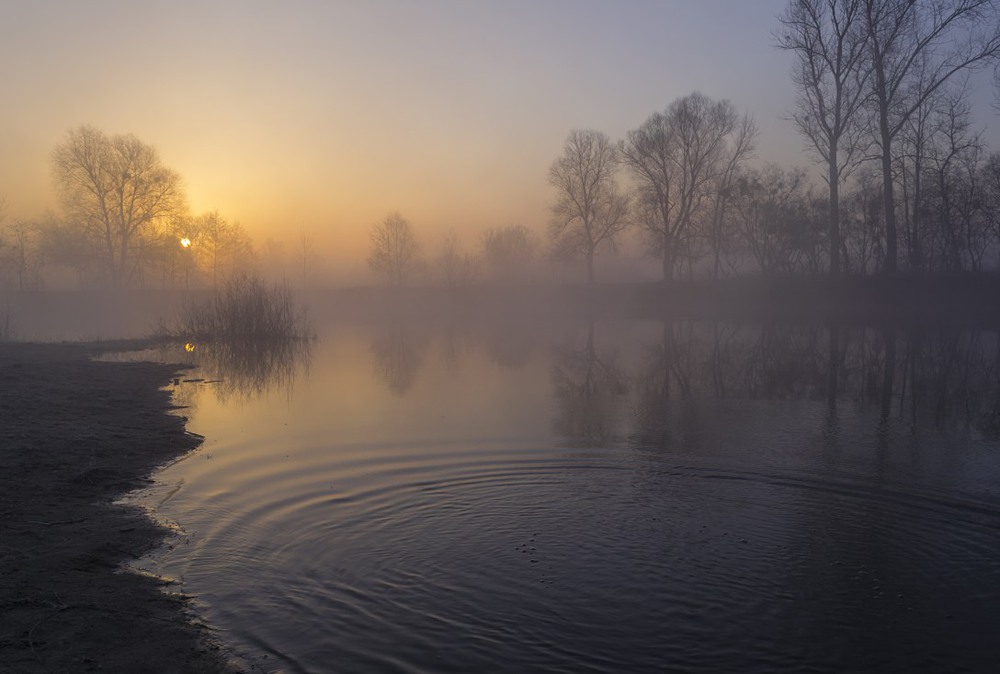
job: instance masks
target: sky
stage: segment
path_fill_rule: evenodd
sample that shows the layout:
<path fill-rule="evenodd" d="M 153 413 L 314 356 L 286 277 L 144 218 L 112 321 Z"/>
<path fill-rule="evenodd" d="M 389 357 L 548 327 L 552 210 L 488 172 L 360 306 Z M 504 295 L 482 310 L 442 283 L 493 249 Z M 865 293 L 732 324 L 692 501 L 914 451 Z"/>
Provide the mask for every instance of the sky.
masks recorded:
<path fill-rule="evenodd" d="M 523 224 L 543 232 L 555 196 L 546 174 L 572 128 L 592 128 L 617 139 L 677 98 L 697 90 L 715 99 L 726 98 L 755 117 L 760 129 L 755 160 L 809 167 L 813 161 L 788 118 L 796 95 L 789 76 L 793 56 L 776 48 L 773 34 L 787 0 L 496 0 L 218 1 L 0 0 L 0 188 L 10 217 L 35 217 L 58 206 L 51 183 L 50 153 L 70 129 L 88 123 L 110 134 L 131 133 L 157 148 L 164 163 L 182 176 L 193 213 L 215 210 L 241 223 L 258 242 L 270 237 L 292 243 L 305 231 L 338 263 L 363 265 L 370 227 L 394 210 L 408 218 L 429 249 L 450 228 L 470 245 L 489 227 Z M 991 95 L 980 91 L 974 123 L 1000 142 Z"/>

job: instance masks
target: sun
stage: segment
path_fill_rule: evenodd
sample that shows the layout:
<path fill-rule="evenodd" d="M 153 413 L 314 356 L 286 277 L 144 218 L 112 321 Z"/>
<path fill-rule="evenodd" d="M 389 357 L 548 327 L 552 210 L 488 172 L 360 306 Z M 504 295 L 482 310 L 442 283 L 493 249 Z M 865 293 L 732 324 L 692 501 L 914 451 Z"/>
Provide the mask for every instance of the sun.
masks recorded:
<path fill-rule="evenodd" d="M 189 238 L 185 237 L 180 239 L 180 243 L 182 247 L 187 248 L 191 245 L 191 241 Z"/>

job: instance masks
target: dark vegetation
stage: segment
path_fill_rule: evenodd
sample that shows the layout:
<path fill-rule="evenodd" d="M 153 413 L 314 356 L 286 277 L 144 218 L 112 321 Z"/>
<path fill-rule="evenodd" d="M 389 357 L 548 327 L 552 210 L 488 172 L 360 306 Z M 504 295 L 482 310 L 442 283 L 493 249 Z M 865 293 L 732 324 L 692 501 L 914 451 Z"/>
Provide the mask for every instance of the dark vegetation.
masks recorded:
<path fill-rule="evenodd" d="M 269 283 L 258 277 L 240 273 L 230 278 L 206 300 L 197 300 L 188 304 L 182 311 L 176 327 L 166 329 L 165 335 L 192 341 L 234 343 L 247 342 L 260 343 L 308 339 L 311 334 L 306 310 L 296 305 L 294 294 L 288 286 Z"/>

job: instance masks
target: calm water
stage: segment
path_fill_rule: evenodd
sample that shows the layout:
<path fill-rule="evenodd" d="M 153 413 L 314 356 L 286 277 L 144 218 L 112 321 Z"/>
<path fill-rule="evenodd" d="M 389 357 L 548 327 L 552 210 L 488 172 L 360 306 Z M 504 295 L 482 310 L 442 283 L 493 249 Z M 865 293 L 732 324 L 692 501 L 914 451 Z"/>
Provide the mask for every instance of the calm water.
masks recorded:
<path fill-rule="evenodd" d="M 325 329 L 309 354 L 245 357 L 235 372 L 203 355 L 205 382 L 181 382 L 173 388 L 193 431 L 207 437 L 201 450 L 161 472 L 158 486 L 143 499 L 181 531 L 171 550 L 142 565 L 177 579 L 236 651 L 265 672 L 993 671 L 1000 653 L 1000 367 L 996 334 L 925 330 L 919 333 L 723 325 L 607 322 L 522 327 L 476 324 L 429 325 L 387 322 Z"/>

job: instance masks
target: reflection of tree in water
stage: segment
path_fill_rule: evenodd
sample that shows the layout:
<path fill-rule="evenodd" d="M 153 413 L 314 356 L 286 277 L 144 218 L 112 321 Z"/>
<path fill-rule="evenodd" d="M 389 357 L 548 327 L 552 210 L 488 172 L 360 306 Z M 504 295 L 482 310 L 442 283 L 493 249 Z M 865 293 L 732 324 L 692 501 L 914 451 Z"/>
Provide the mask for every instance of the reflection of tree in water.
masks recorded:
<path fill-rule="evenodd" d="M 446 366 L 451 370 L 459 370 L 466 356 L 474 350 L 476 340 L 468 323 L 463 321 L 449 321 L 443 325 L 442 344 L 443 355 Z"/>
<path fill-rule="evenodd" d="M 634 426 L 632 430 L 636 441 L 644 445 L 650 444 L 660 446 L 668 444 L 670 429 L 669 401 L 676 398 L 689 399 L 692 395 L 692 366 L 699 343 L 695 336 L 694 327 L 691 323 L 679 325 L 665 319 L 663 323 L 660 343 L 645 346 L 642 368 L 636 379 L 637 397 L 634 412 Z M 676 334 L 678 330 L 683 331 L 681 335 Z"/>
<path fill-rule="evenodd" d="M 426 342 L 413 332 L 409 327 L 402 324 L 390 324 L 382 329 L 371 341 L 371 352 L 374 360 L 376 376 L 385 383 L 394 394 L 402 396 L 408 392 L 415 382 L 417 373 L 422 366 Z"/>
<path fill-rule="evenodd" d="M 194 362 L 208 379 L 216 380 L 213 387 L 220 402 L 245 402 L 261 396 L 270 391 L 283 388 L 290 392 L 299 366 L 308 370 L 312 354 L 312 341 L 308 339 L 291 338 L 287 339 L 220 341 L 198 345 L 194 352 Z"/>
<path fill-rule="evenodd" d="M 883 422 L 890 417 L 933 426 L 976 428 L 987 437 L 1000 437 L 1000 340 L 995 332 L 961 330 L 938 326 L 905 329 L 885 328 L 848 328 L 840 326 L 732 326 L 681 321 L 664 323 L 661 343 L 647 348 L 645 360 L 635 379 L 637 395 L 634 431 L 651 439 L 665 432 L 670 400 L 693 398 L 736 398 L 770 400 L 824 400 L 833 409 L 841 399 L 875 411 Z"/>
<path fill-rule="evenodd" d="M 612 352 L 597 353 L 594 337 L 594 323 L 589 323 L 586 344 L 582 350 L 570 347 L 557 347 L 554 354 L 551 377 L 558 408 L 557 416 L 553 423 L 555 431 L 575 446 L 596 446 L 605 444 L 614 437 L 620 418 L 620 410 L 628 390 L 628 378 L 616 363 L 616 355 Z"/>
<path fill-rule="evenodd" d="M 745 378 L 745 389 L 749 398 L 776 400 L 789 399 L 796 400 L 819 399 L 827 392 L 828 359 L 822 347 L 826 342 L 823 336 L 825 329 L 818 327 L 784 327 L 772 325 L 765 325 L 750 349 L 746 353 L 744 368 Z"/>

